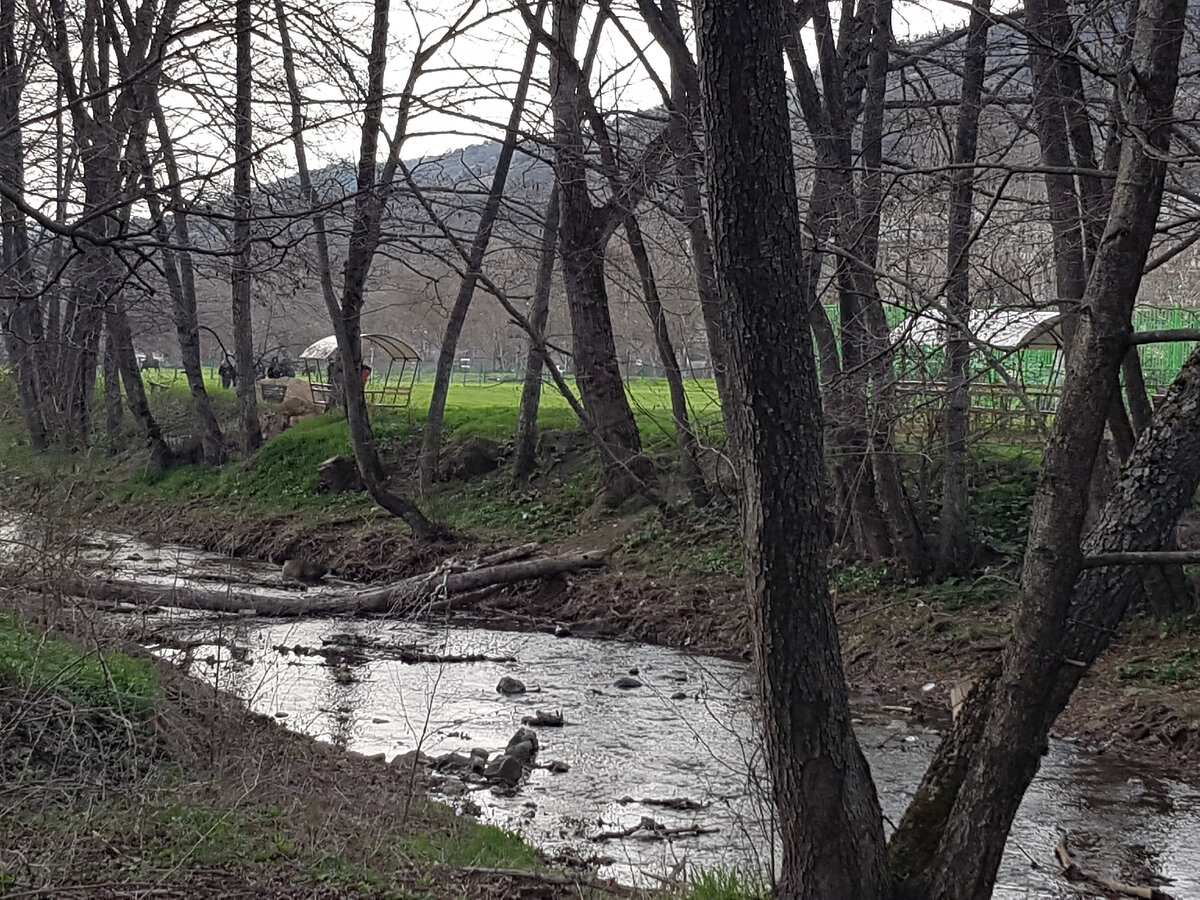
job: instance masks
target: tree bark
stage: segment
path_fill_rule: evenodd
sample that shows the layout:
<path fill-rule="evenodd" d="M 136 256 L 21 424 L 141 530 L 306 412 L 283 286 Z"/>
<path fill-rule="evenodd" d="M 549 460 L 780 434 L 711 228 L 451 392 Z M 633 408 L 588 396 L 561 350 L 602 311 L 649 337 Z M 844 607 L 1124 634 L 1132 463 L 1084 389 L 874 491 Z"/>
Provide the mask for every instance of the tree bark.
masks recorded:
<path fill-rule="evenodd" d="M 974 167 L 978 141 L 978 128 L 990 19 L 990 0 L 974 0 L 970 18 L 956 126 L 948 229 L 946 302 L 949 315 L 947 334 L 945 437 L 945 461 L 940 526 L 940 537 L 936 574 L 938 578 L 965 575 L 973 563 L 973 553 L 970 534 L 968 487 L 968 459 L 971 346 L 965 332 L 969 327 L 972 304 L 970 296 L 970 242 L 973 205 Z"/>
<path fill-rule="evenodd" d="M 703 0 L 697 4 L 697 35 L 700 83 L 706 129 L 706 170 L 717 278 L 730 329 L 731 449 L 740 466 L 748 591 L 754 620 L 756 672 L 766 714 L 766 750 L 780 822 L 782 854 L 776 897 L 881 899 L 890 893 L 880 808 L 868 768 L 853 733 L 827 578 L 824 466 L 819 392 L 807 320 L 794 312 L 802 285 L 802 250 L 793 175 L 787 95 L 782 64 L 782 10 L 773 0 L 753 0 L 740 4 Z"/>
<path fill-rule="evenodd" d="M 627 399 L 617 360 L 605 276 L 605 248 L 609 237 L 608 210 L 594 206 L 589 195 L 583 135 L 585 85 L 581 83 L 583 69 L 562 57 L 573 52 L 584 0 L 555 0 L 553 29 L 560 51 L 552 54 L 550 87 L 554 126 L 556 168 L 562 205 L 559 240 L 572 333 L 574 371 L 578 388 L 594 434 L 608 449 L 601 453 L 603 492 L 608 503 L 618 503 L 636 489 L 630 466 L 641 453 L 640 434 Z"/>

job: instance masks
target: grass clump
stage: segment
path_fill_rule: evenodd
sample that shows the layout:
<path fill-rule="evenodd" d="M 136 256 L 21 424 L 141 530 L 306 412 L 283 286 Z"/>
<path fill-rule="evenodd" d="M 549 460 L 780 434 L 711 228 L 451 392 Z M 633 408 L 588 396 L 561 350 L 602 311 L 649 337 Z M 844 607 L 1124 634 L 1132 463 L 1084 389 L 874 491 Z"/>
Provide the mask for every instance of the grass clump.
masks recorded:
<path fill-rule="evenodd" d="M 1152 686 L 1193 688 L 1200 686 L 1200 648 L 1186 648 L 1171 656 L 1161 659 L 1135 661 L 1121 667 L 1119 674 L 1122 679 Z"/>
<path fill-rule="evenodd" d="M 20 685 L 27 691 L 55 691 L 72 703 L 88 707 L 112 706 L 130 712 L 145 714 L 151 709 L 162 692 L 148 661 L 131 658 L 120 652 L 97 653 L 83 650 L 71 644 L 31 632 L 20 624 L 13 615 L 0 614 L 0 680 Z"/>
<path fill-rule="evenodd" d="M 771 895 L 771 887 L 761 874 L 754 872 L 733 868 L 708 870 L 693 876 L 682 895 L 682 900 L 767 900 Z"/>
<path fill-rule="evenodd" d="M 494 826 L 467 823 L 464 827 L 418 833 L 400 838 L 397 843 L 398 851 L 414 861 L 453 867 L 484 867 L 529 870 L 536 868 L 539 861 L 537 850 L 520 836 Z"/>

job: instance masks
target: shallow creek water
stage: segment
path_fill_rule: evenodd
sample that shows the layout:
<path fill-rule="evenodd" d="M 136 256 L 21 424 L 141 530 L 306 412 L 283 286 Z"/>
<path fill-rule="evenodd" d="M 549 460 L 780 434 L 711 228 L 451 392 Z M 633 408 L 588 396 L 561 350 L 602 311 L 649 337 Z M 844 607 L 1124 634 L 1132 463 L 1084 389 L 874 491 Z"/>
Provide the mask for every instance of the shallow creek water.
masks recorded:
<path fill-rule="evenodd" d="M 745 665 L 646 645 L 428 623 L 345 619 L 281 620 L 168 611 L 136 618 L 146 630 L 145 644 L 298 731 L 365 754 L 384 753 L 389 759 L 417 747 L 431 755 L 480 747 L 496 752 L 535 710 L 562 711 L 566 726 L 539 729 L 539 763 L 562 760 L 570 769 L 561 775 L 536 767 L 511 797 L 476 788 L 468 793 L 484 820 L 520 832 L 549 852 L 611 859 L 599 872 L 641 884 L 681 870 L 722 866 L 771 867 L 761 758 Z M 1090 871 L 1143 884 L 1152 875 L 1171 880 L 1167 889 L 1177 898 L 1200 898 L 1200 788 L 1141 768 L 1129 768 L 1056 741 L 1021 808 L 1008 845 L 995 896 L 1002 898 L 1103 896 L 1063 881 L 1052 855 L 1063 831 Z M 149 583 L 198 583 L 252 595 L 285 590 L 274 567 L 171 547 L 149 547 L 122 536 L 96 533 L 80 550 L 87 566 Z M 885 813 L 893 822 L 900 816 L 937 742 L 937 733 L 879 710 L 856 709 L 858 734 L 871 765 Z M 329 665 L 321 655 L 296 654 L 294 647 L 320 649 L 328 640 L 343 645 L 348 635 L 380 648 L 414 646 L 439 654 L 479 654 L 513 661 L 411 664 L 368 649 L 365 661 Z M 636 825 L 645 815 L 670 828 L 698 825 L 716 831 L 664 841 L 638 838 L 593 842 L 591 836 Z M 506 674 L 526 683 L 529 693 L 502 697 L 495 685 Z M 623 691 L 613 683 L 634 668 L 643 687 Z M 702 808 L 681 810 L 643 802 L 674 799 L 691 800 Z"/>

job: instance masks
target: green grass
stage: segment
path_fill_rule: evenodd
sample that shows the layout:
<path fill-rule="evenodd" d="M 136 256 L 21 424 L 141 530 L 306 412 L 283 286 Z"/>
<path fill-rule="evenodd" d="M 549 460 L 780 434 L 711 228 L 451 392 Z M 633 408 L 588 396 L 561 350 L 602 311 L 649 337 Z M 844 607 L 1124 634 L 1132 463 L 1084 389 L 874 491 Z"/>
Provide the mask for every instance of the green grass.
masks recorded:
<path fill-rule="evenodd" d="M 116 652 L 100 653 L 85 651 L 71 644 L 31 632 L 10 615 L 0 613 L 0 679 L 19 682 L 26 690 L 57 691 L 76 704 L 88 707 L 117 707 L 124 710 L 146 714 L 160 695 L 160 687 L 149 663 Z"/>
<path fill-rule="evenodd" d="M 534 869 L 540 860 L 535 848 L 518 835 L 493 826 L 472 824 L 465 827 L 444 831 L 432 831 L 404 837 L 397 842 L 397 851 L 414 860 L 454 867 L 468 866 L 525 869 Z"/>
<path fill-rule="evenodd" d="M 767 900 L 771 895 L 770 886 L 760 874 L 738 869 L 716 869 L 699 873 L 691 878 L 687 887 L 682 893 L 682 900 Z"/>

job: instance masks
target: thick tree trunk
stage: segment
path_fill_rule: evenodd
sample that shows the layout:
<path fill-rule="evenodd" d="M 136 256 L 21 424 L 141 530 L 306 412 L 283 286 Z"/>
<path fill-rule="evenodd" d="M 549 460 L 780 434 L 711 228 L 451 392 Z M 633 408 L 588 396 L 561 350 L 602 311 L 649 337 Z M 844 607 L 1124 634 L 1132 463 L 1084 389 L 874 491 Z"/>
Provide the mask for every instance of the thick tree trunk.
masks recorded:
<path fill-rule="evenodd" d="M 252 254 L 251 232 L 252 214 L 252 89 L 253 77 L 251 53 L 252 25 L 252 0 L 237 0 L 235 10 L 236 71 L 237 77 L 234 117 L 234 181 L 233 200 L 235 207 L 231 280 L 232 288 L 232 325 L 235 349 L 235 363 L 238 375 L 236 387 L 243 453 L 250 455 L 262 445 L 262 433 L 258 416 L 251 304 Z"/>
<path fill-rule="evenodd" d="M 533 331 L 528 349 L 516 432 L 514 442 L 512 479 L 515 485 L 529 479 L 536 467 L 537 427 L 544 364 L 543 347 L 548 320 L 551 289 L 555 262 L 560 216 L 560 195 L 556 181 L 548 200 L 544 219 L 538 266 L 528 320 Z"/>
<path fill-rule="evenodd" d="M 782 854 L 776 897 L 881 899 L 890 893 L 880 809 L 868 767 L 853 734 L 826 572 L 825 482 L 819 393 L 807 320 L 794 312 L 802 287 L 802 250 L 792 167 L 787 91 L 783 74 L 780 6 L 768 0 L 736 4 L 702 0 L 697 7 L 698 58 L 706 127 L 706 166 L 718 282 L 730 325 L 732 450 L 741 467 L 746 566 L 756 634 L 756 669 L 766 713 L 766 750 L 780 822 Z"/>
<path fill-rule="evenodd" d="M 1067 382 L 1051 442 L 1047 446 L 1033 507 L 1014 630 L 982 734 L 969 762 L 939 840 L 936 869 L 922 883 L 922 893 L 951 900 L 978 900 L 990 896 L 1009 826 L 1044 751 L 1051 719 L 1046 710 L 1046 691 L 1071 664 L 1062 652 L 1070 632 L 1071 606 L 1081 561 L 1080 536 L 1086 511 L 1087 488 L 1131 331 L 1132 310 L 1160 206 L 1186 7 L 1186 0 L 1146 0 L 1140 7 L 1134 42 L 1132 71 L 1124 85 L 1129 120 L 1110 215 L 1082 301 L 1089 314 L 1080 319 L 1068 365 Z"/>
<path fill-rule="evenodd" d="M 990 0 L 974 0 L 971 13 L 956 126 L 948 229 L 946 301 L 950 319 L 947 332 L 945 435 L 945 456 L 939 546 L 936 573 L 939 578 L 966 574 L 973 562 L 968 501 L 968 459 L 971 346 L 965 332 L 969 327 L 971 308 L 969 270 L 975 158 L 978 140 L 978 126 L 990 20 Z"/>
<path fill-rule="evenodd" d="M 434 383 L 419 460 L 420 487 L 423 493 L 430 491 L 437 474 L 446 404 L 457 357 L 457 345 L 473 297 L 495 222 L 499 214 L 509 170 L 519 137 L 526 99 L 539 44 L 537 35 L 530 37 L 514 97 L 504 139 L 495 166 L 489 195 L 481 213 L 459 288 L 448 318 L 440 346 Z M 547 0 L 539 0 L 536 16 L 541 21 Z"/>
<path fill-rule="evenodd" d="M 606 446 L 601 455 L 605 502 L 618 503 L 636 489 L 637 476 L 631 469 L 641 451 L 640 434 L 627 398 L 617 360 L 605 276 L 605 250 L 609 235 L 607 210 L 594 207 L 589 195 L 582 126 L 586 85 L 581 84 L 582 70 L 561 55 L 573 54 L 583 0 L 556 0 L 554 7 L 554 32 L 562 52 L 553 54 L 551 64 L 551 105 L 553 111 L 557 176 L 562 200 L 559 242 L 572 330 L 574 373 L 593 435 Z"/>

